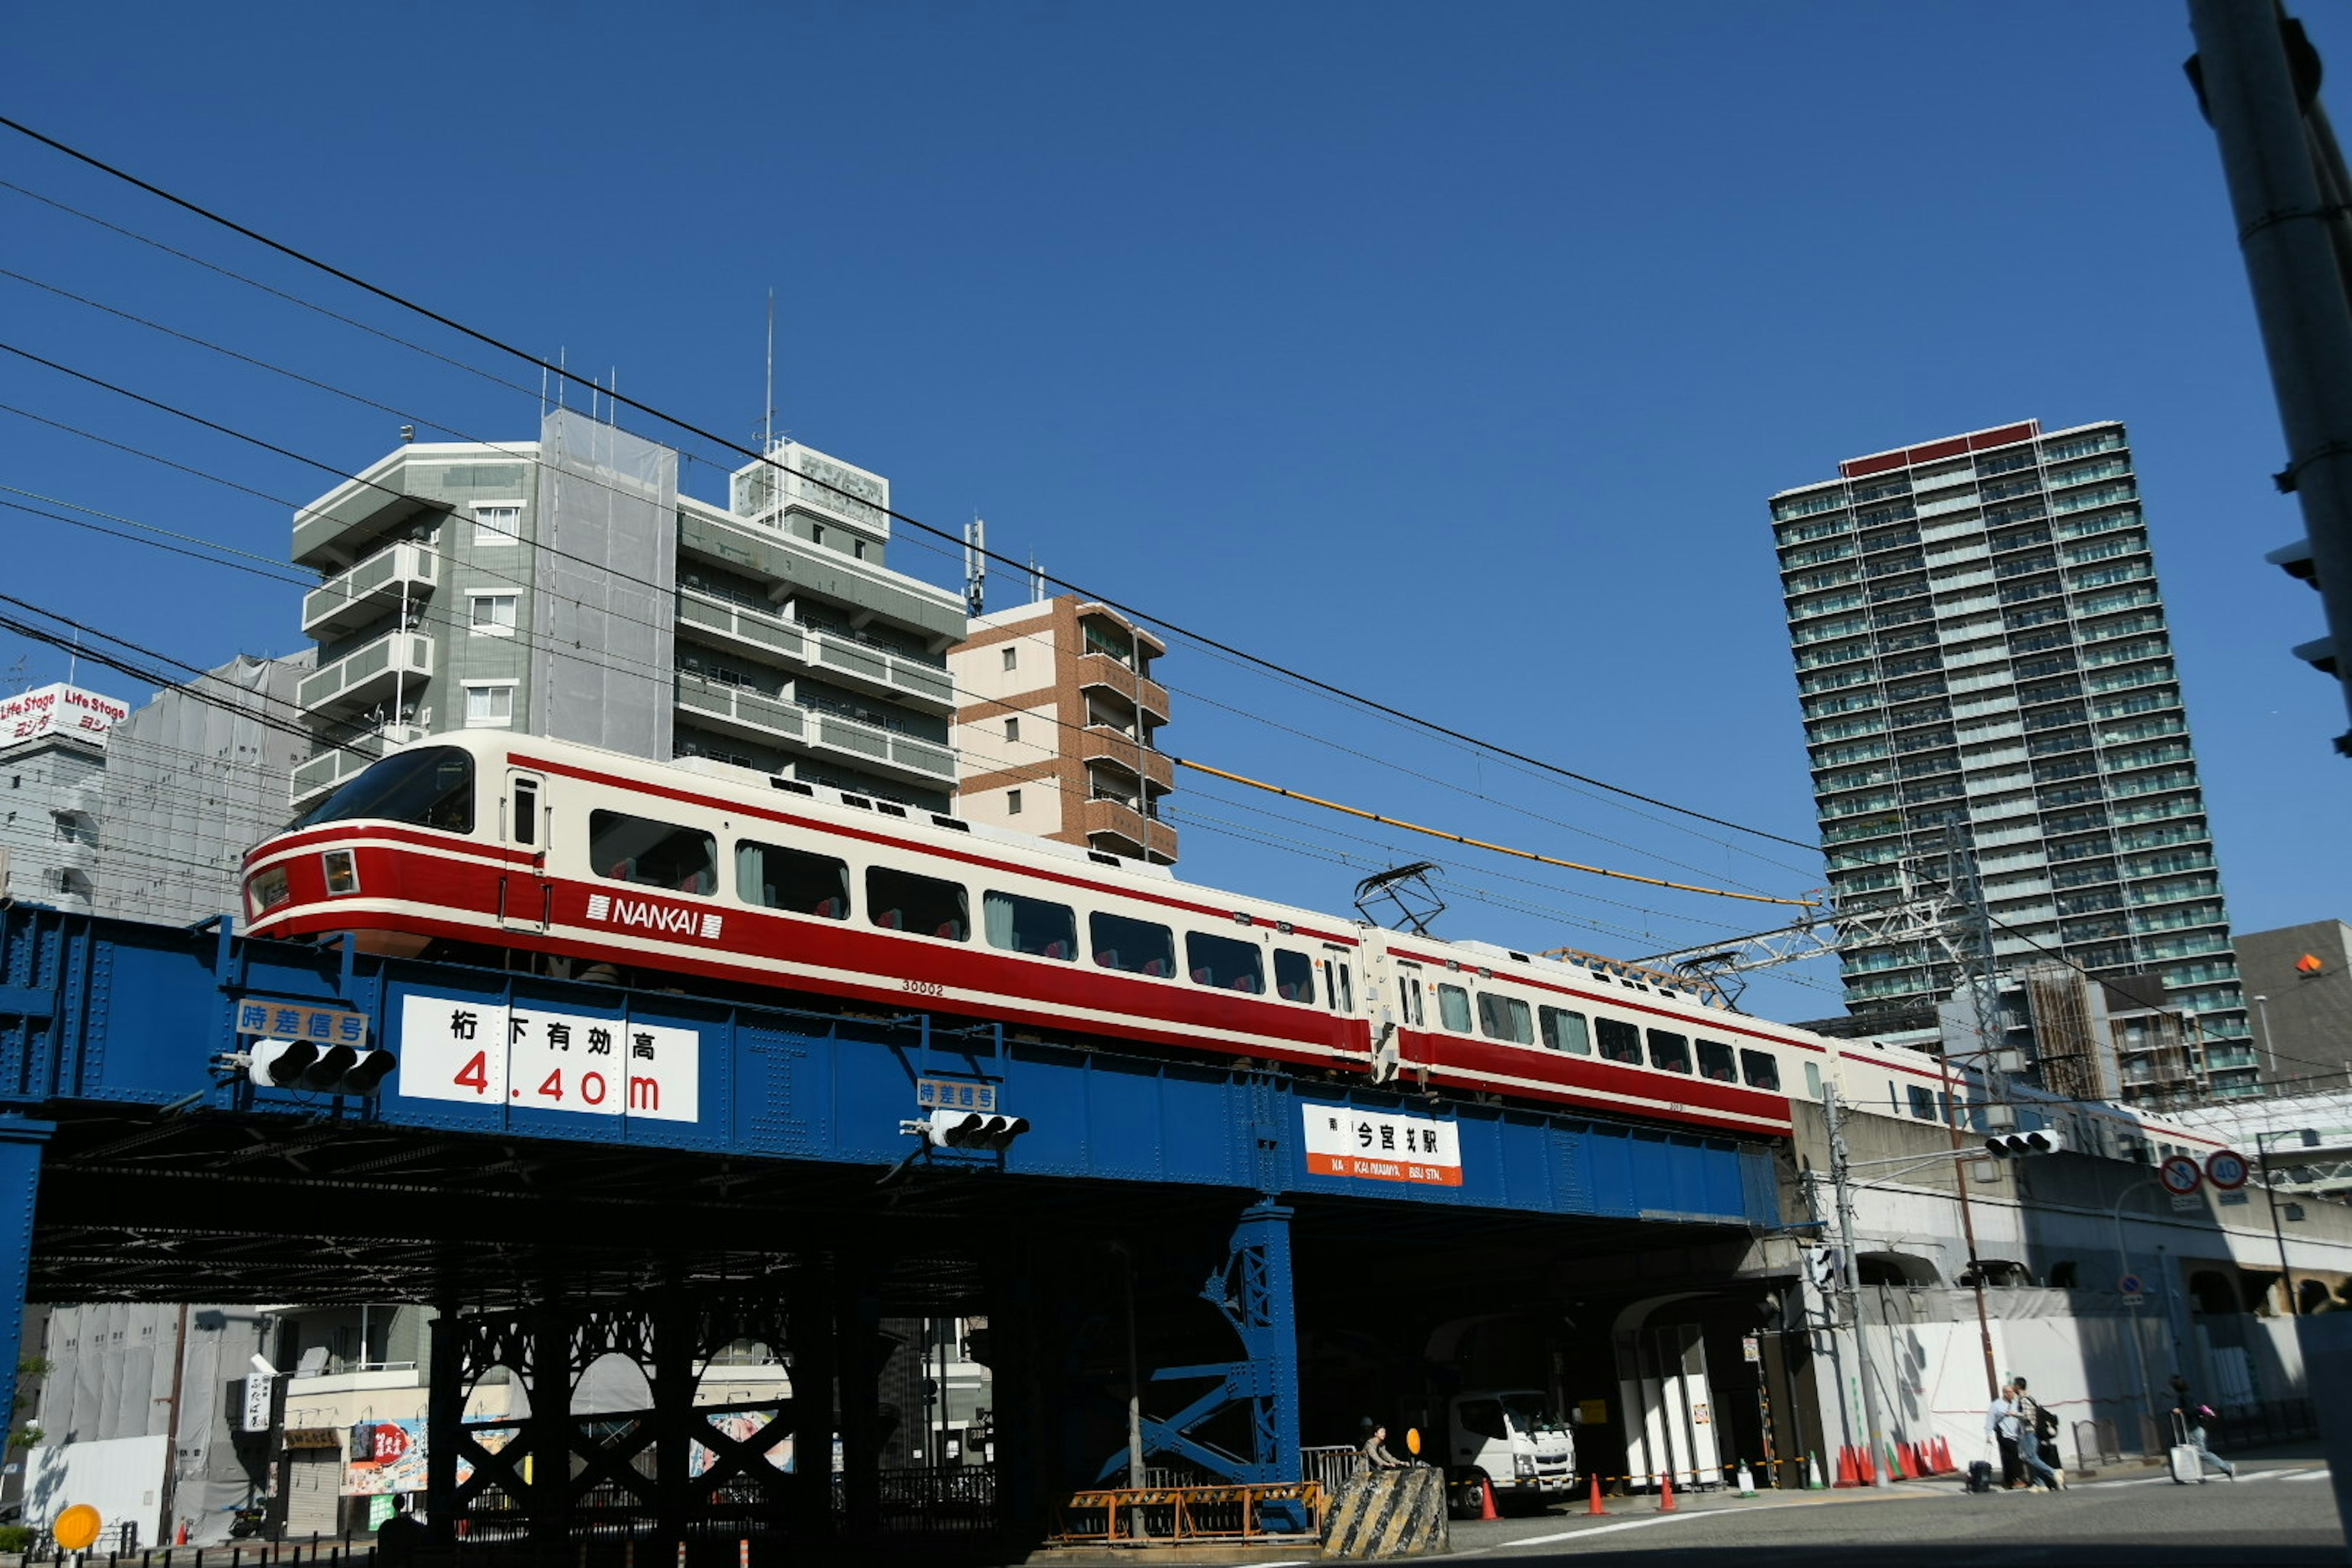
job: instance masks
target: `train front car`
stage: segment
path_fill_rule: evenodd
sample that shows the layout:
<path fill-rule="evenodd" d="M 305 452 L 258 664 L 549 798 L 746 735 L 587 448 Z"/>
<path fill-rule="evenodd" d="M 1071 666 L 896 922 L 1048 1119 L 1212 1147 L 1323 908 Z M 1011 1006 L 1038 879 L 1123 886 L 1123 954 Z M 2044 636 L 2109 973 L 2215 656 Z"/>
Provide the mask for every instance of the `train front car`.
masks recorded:
<path fill-rule="evenodd" d="M 283 939 L 350 931 L 360 951 L 403 957 L 420 953 L 436 936 L 482 942 L 486 929 L 495 929 L 509 861 L 531 864 L 483 833 L 485 807 L 494 816 L 497 805 L 482 794 L 483 761 L 466 744 L 436 743 L 406 749 L 369 764 L 284 832 L 257 846 L 245 857 L 245 910 L 248 934 Z"/>

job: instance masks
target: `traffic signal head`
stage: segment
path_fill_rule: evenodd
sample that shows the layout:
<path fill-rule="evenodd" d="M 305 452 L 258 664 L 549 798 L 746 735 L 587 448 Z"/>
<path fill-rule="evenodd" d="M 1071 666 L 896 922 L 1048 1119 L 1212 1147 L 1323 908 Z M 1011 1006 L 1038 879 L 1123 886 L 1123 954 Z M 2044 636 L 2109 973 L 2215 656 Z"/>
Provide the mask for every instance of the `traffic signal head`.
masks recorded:
<path fill-rule="evenodd" d="M 398 1062 L 394 1053 L 377 1049 L 359 1050 L 341 1045 L 322 1047 L 311 1041 L 260 1039 L 254 1042 L 247 1054 L 247 1077 L 256 1087 L 364 1097 L 374 1096 Z"/>
<path fill-rule="evenodd" d="M 933 1110 L 925 1127 L 925 1137 L 933 1146 L 992 1150 L 1003 1150 L 1016 1138 L 1030 1130 L 1031 1123 L 1024 1118 L 975 1110 Z"/>
<path fill-rule="evenodd" d="M 2000 1133 L 1989 1138 L 1986 1146 L 1990 1152 L 1998 1157 L 2018 1157 L 2060 1152 L 2066 1147 L 2065 1134 L 2057 1129 L 2044 1129 L 2030 1131 L 2017 1131 Z"/>

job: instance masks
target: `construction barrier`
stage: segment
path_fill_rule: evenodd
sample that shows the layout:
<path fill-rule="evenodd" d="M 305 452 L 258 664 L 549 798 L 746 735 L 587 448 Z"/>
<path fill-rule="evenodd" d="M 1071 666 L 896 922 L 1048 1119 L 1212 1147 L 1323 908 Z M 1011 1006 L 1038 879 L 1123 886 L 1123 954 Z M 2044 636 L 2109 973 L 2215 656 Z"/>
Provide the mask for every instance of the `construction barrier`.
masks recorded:
<path fill-rule="evenodd" d="M 1056 1528 L 1047 1539 L 1062 1545 L 1118 1542 L 1246 1542 L 1291 1539 L 1321 1533 L 1327 1498 L 1318 1483 L 1311 1481 L 1276 1484 L 1096 1489 L 1071 1494 L 1057 1510 Z"/>
<path fill-rule="evenodd" d="M 1328 1558 L 1377 1559 L 1446 1552 L 1450 1547 L 1447 1498 L 1444 1471 L 1427 1465 L 1363 1472 L 1345 1484 L 1332 1506 L 1321 1553 Z"/>

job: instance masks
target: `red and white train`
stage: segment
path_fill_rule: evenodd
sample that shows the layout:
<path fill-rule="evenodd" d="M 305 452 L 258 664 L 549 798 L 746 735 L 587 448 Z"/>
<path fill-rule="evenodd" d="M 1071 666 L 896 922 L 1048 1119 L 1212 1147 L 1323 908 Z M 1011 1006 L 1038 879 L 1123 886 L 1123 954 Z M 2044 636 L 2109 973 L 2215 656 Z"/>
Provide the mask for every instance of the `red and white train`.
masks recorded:
<path fill-rule="evenodd" d="M 800 994 L 999 1019 L 1015 1025 L 1328 1071 L 1767 1138 L 1790 1132 L 1793 1098 L 1817 1099 L 1828 1082 L 1859 1112 L 1939 1121 L 1947 1090 L 1975 1098 L 1975 1079 L 1921 1052 L 1821 1035 L 1747 1016 L 1651 971 L 1553 961 L 1480 942 L 1439 941 L 1180 882 L 1163 868 L 699 758 L 660 764 L 562 742 L 479 731 L 438 736 L 372 763 L 293 826 L 245 858 L 248 931 L 279 939 L 350 932 L 364 950 L 400 955 L 493 948 L 534 954 L 533 966 L 558 974 L 660 972 Z M 2050 1102 L 2049 1119 L 2069 1123 L 2074 1146 L 2131 1158 L 2172 1146 L 2200 1153 L 2219 1144 L 2158 1117 Z"/>

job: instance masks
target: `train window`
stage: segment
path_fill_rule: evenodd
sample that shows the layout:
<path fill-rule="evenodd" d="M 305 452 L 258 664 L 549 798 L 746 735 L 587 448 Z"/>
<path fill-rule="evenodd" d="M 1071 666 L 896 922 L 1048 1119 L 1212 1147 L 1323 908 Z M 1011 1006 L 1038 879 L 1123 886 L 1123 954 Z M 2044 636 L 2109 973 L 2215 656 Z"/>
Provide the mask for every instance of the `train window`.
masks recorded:
<path fill-rule="evenodd" d="M 456 747 L 432 747 L 403 753 L 371 764 L 338 789 L 294 826 L 301 828 L 336 820 L 377 819 L 404 822 L 457 833 L 474 831 L 474 765 L 470 754 Z"/>
<path fill-rule="evenodd" d="M 1094 961 L 1097 966 L 1155 977 L 1173 976 L 1175 970 L 1172 931 L 1166 926 L 1099 911 L 1089 916 Z"/>
<path fill-rule="evenodd" d="M 590 815 L 590 857 L 592 868 L 599 877 L 703 896 L 717 891 L 715 840 L 710 833 L 626 814 L 598 810 Z"/>
<path fill-rule="evenodd" d="M 1529 1005 L 1523 1000 L 1482 991 L 1476 997 L 1480 1031 L 1488 1037 L 1520 1044 L 1530 1044 L 1534 1041 Z"/>
<path fill-rule="evenodd" d="M 998 949 L 1065 961 L 1075 961 L 1076 954 L 1076 921 L 1071 907 L 1046 900 L 991 890 L 983 894 L 983 917 L 988 944 Z"/>
<path fill-rule="evenodd" d="M 1591 1049 L 1586 1016 L 1580 1013 L 1546 1006 L 1538 1010 L 1543 1042 L 1549 1049 L 1589 1056 Z"/>
<path fill-rule="evenodd" d="M 836 920 L 847 918 L 850 905 L 850 871 L 845 862 L 833 858 L 743 840 L 736 850 L 737 895 L 746 902 L 791 912 Z"/>
<path fill-rule="evenodd" d="M 1213 988 L 1263 994 L 1265 988 L 1262 951 L 1254 943 L 1237 939 L 1189 931 L 1186 936 L 1186 952 L 1191 980 L 1197 984 Z"/>
<path fill-rule="evenodd" d="M 511 832 L 513 842 L 521 846 L 531 846 L 538 843 L 539 784 L 536 779 L 518 778 L 513 782 L 513 816 Z"/>
<path fill-rule="evenodd" d="M 1732 1047 L 1726 1044 L 1701 1039 L 1696 1044 L 1700 1076 L 1715 1081 L 1736 1083 L 1738 1079 Z"/>
<path fill-rule="evenodd" d="M 1756 1089 L 1778 1091 L 1781 1086 L 1776 1058 L 1768 1053 L 1744 1048 L 1739 1054 L 1746 1084 Z"/>
<path fill-rule="evenodd" d="M 866 898 L 870 921 L 878 927 L 959 942 L 969 940 L 968 893 L 961 884 L 875 866 L 866 871 Z"/>
<path fill-rule="evenodd" d="M 1935 1121 L 1937 1117 L 1936 1097 L 1934 1091 L 1924 1086 L 1914 1084 L 1906 1086 L 1910 1114 L 1915 1118 L 1926 1121 Z"/>
<path fill-rule="evenodd" d="M 1442 1026 L 1451 1031 L 1466 1034 L 1472 1030 L 1468 993 L 1462 987 L 1442 984 L 1437 987 Z"/>
<path fill-rule="evenodd" d="M 1285 1001 L 1312 1003 L 1316 1000 L 1314 965 L 1306 954 L 1286 950 L 1276 950 L 1274 956 L 1276 994 Z"/>
<path fill-rule="evenodd" d="M 1638 1065 L 1643 1060 L 1639 1028 L 1629 1023 L 1604 1017 L 1594 1020 L 1600 1054 L 1610 1060 Z"/>
<path fill-rule="evenodd" d="M 1817 1100 L 1822 1097 L 1823 1086 L 1820 1067 L 1817 1062 L 1808 1061 L 1804 1064 L 1806 1084 L 1809 1097 Z"/>
<path fill-rule="evenodd" d="M 1398 967 L 1398 1016 L 1401 1026 L 1418 1028 L 1424 1025 L 1423 991 L 1425 983 L 1419 966 L 1401 963 Z"/>
<path fill-rule="evenodd" d="M 1648 1032 L 1649 1051 L 1651 1065 L 1658 1069 L 1687 1074 L 1692 1070 L 1688 1037 L 1674 1033 L 1654 1029 Z"/>
<path fill-rule="evenodd" d="M 1333 1010 L 1351 1014 L 1353 1006 L 1350 967 L 1347 963 L 1327 956 L 1323 962 L 1326 1005 Z"/>

